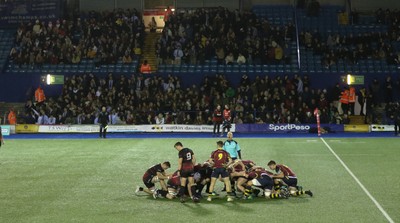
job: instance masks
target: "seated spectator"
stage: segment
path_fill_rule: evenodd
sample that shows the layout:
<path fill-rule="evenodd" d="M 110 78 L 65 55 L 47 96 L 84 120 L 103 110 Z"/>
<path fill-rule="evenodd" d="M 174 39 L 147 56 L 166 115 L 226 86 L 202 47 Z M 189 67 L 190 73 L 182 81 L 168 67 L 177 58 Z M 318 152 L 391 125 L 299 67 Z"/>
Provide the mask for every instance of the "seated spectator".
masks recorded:
<path fill-rule="evenodd" d="M 246 64 L 246 58 L 242 55 L 244 54 L 239 53 L 237 60 L 237 62 L 239 65 Z"/>
<path fill-rule="evenodd" d="M 228 65 L 232 65 L 234 62 L 234 58 L 233 53 L 229 53 L 225 58 L 225 64 Z"/>
<path fill-rule="evenodd" d="M 122 61 L 124 64 L 128 64 L 132 63 L 132 59 L 129 53 L 127 52 L 126 51 L 123 57 L 122 56 Z"/>

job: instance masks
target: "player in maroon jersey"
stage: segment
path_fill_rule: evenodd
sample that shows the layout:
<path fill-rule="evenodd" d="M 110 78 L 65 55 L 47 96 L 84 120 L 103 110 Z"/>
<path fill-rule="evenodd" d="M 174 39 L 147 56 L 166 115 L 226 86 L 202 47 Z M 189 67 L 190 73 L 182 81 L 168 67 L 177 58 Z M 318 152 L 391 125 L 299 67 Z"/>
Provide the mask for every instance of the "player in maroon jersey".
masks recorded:
<path fill-rule="evenodd" d="M 216 195 L 214 191 L 215 184 L 217 179 L 221 177 L 225 184 L 227 193 L 228 195 L 228 201 L 233 201 L 233 198 L 231 196 L 232 191 L 231 190 L 231 185 L 229 177 L 229 174 L 226 168 L 232 163 L 232 160 L 229 154 L 224 150 L 223 149 L 223 142 L 218 140 L 217 145 L 217 150 L 213 151 L 209 160 L 209 162 L 213 162 L 213 171 L 211 175 L 211 183 L 209 191 L 209 195 L 207 199 L 208 201 L 212 201 L 212 196 Z"/>
<path fill-rule="evenodd" d="M 229 168 L 230 172 L 230 176 L 233 181 L 237 181 L 236 182 L 237 189 L 241 192 L 244 192 L 245 188 L 244 187 L 247 181 L 246 174 L 252 167 L 256 166 L 256 165 L 253 161 L 249 160 L 242 160 L 236 159 L 233 164 L 231 164 Z"/>
<path fill-rule="evenodd" d="M 181 142 L 177 142 L 174 146 L 179 152 L 178 154 L 179 158 L 178 163 L 178 169 L 181 181 L 181 187 L 180 187 L 178 195 L 179 195 L 182 203 L 185 202 L 184 196 L 186 185 L 187 185 L 188 190 L 190 197 L 194 200 L 192 201 L 196 201 L 198 200 L 194 197 L 196 189 L 196 185 L 193 178 L 194 172 L 194 164 L 196 163 L 196 159 L 194 154 L 192 150 L 188 148 L 184 148 Z"/>
<path fill-rule="evenodd" d="M 155 187 L 155 183 L 158 182 L 160 183 L 162 189 L 166 191 L 167 191 L 167 188 L 165 183 L 164 180 L 169 179 L 170 175 L 164 171 L 170 168 L 170 163 L 169 161 L 165 161 L 165 162 L 154 165 L 147 170 L 144 174 L 142 179 L 146 187 L 146 188 L 141 187 L 137 186 L 135 193 L 138 194 L 140 190 L 141 191 L 145 192 L 151 195 L 152 195 L 156 192 Z"/>
<path fill-rule="evenodd" d="M 273 160 L 272 160 L 267 164 L 270 169 L 276 172 L 277 173 L 273 175 L 275 187 L 276 190 L 280 188 L 281 184 L 285 184 L 289 189 L 290 192 L 292 196 L 297 196 L 301 195 L 306 194 L 313 197 L 313 193 L 309 190 L 305 191 L 301 190 L 303 189 L 297 185 L 297 178 L 296 174 L 292 171 L 292 169 L 287 166 L 282 164 L 278 164 Z"/>
<path fill-rule="evenodd" d="M 223 115 L 221 110 L 221 106 L 219 105 L 217 105 L 217 107 L 214 111 L 212 120 L 214 125 L 213 130 L 213 136 L 218 136 L 216 135 L 220 134 L 220 126 L 222 123 L 222 117 Z"/>
<path fill-rule="evenodd" d="M 230 132 L 231 124 L 231 111 L 228 105 L 225 105 L 225 109 L 223 111 L 223 118 L 222 131 L 222 135 L 220 136 L 223 136 L 225 132 L 225 129 L 227 129 L 227 132 Z"/>
<path fill-rule="evenodd" d="M 274 182 L 272 177 L 273 175 L 274 174 L 268 171 L 262 170 L 256 169 L 258 170 L 253 170 L 247 174 L 246 175 L 246 176 L 248 180 L 246 188 L 244 194 L 244 199 L 252 199 L 252 195 L 253 191 L 252 186 L 257 187 L 263 189 L 265 198 L 273 199 L 282 198 L 288 198 L 289 194 L 288 190 L 284 191 L 284 190 L 280 191 L 280 193 L 274 193 L 273 190 Z"/>
<path fill-rule="evenodd" d="M 177 169 L 168 180 L 167 183 L 167 191 L 163 190 L 158 190 L 155 192 L 153 197 L 156 199 L 157 198 L 161 197 L 165 197 L 169 199 L 173 199 L 177 196 L 179 188 L 180 188 L 180 179 L 179 172 Z"/>

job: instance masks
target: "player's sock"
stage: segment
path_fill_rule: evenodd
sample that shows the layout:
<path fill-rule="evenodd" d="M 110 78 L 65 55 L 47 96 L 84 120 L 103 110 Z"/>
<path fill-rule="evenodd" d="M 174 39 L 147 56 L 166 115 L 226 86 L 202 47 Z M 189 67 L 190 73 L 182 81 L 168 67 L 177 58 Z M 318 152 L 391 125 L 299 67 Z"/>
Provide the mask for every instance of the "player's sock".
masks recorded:
<path fill-rule="evenodd" d="M 196 196 L 196 185 L 192 185 L 194 186 L 190 186 L 192 187 L 190 188 L 192 196 Z"/>
<path fill-rule="evenodd" d="M 252 187 L 248 186 L 247 186 L 244 193 L 245 196 L 248 196 L 252 194 Z"/>
<path fill-rule="evenodd" d="M 295 195 L 297 196 L 305 194 L 305 191 L 299 191 L 295 192 Z"/>
<path fill-rule="evenodd" d="M 202 191 L 205 186 L 204 184 L 198 184 L 197 187 L 197 193 L 195 194 L 200 195 L 201 195 Z"/>
<path fill-rule="evenodd" d="M 206 189 L 206 193 L 210 193 L 210 182 L 208 182 L 207 185 Z"/>
<path fill-rule="evenodd" d="M 271 193 L 269 197 L 272 199 L 276 199 L 281 198 L 283 197 L 279 194 L 276 194 L 272 193 L 272 195 Z"/>
<path fill-rule="evenodd" d="M 281 187 L 280 183 L 274 183 L 274 190 L 276 190 L 276 191 L 280 189 Z"/>
<path fill-rule="evenodd" d="M 185 187 L 180 186 L 182 187 L 179 188 L 179 192 L 178 193 L 181 198 L 184 196 L 185 192 Z"/>

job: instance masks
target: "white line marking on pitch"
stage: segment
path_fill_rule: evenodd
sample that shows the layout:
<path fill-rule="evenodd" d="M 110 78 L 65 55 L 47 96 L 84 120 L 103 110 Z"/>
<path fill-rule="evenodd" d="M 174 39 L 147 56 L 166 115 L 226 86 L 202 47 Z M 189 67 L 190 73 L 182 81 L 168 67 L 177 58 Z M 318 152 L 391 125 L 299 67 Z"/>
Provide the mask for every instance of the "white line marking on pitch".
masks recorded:
<path fill-rule="evenodd" d="M 353 173 L 342 160 L 334 151 L 325 140 L 322 137 L 320 138 L 322 141 L 330 151 L 337 159 L 347 171 L 353 178 L 367 195 L 373 202 L 376 206 L 390 223 L 394 223 L 394 222 L 390 216 L 388 214 L 378 202 L 370 193 L 366 188 Z"/>

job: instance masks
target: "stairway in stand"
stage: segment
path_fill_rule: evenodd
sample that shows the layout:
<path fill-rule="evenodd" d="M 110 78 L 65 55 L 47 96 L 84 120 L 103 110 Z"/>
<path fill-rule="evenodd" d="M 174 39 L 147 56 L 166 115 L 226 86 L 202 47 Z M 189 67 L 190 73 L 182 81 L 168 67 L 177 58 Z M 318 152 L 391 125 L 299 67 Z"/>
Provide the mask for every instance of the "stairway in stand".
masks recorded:
<path fill-rule="evenodd" d="M 365 124 L 365 116 L 359 115 L 351 115 L 350 117 L 349 115 L 350 123 L 351 124 L 357 125 L 361 125 Z"/>
<path fill-rule="evenodd" d="M 150 66 L 151 66 L 152 72 L 156 72 L 158 68 L 157 65 L 156 48 L 156 44 L 161 35 L 161 33 L 155 32 L 157 33 L 147 32 L 146 35 L 145 42 L 143 48 L 142 56 L 142 60 L 139 66 L 140 66 L 143 61 L 146 60 L 147 60 Z"/>

